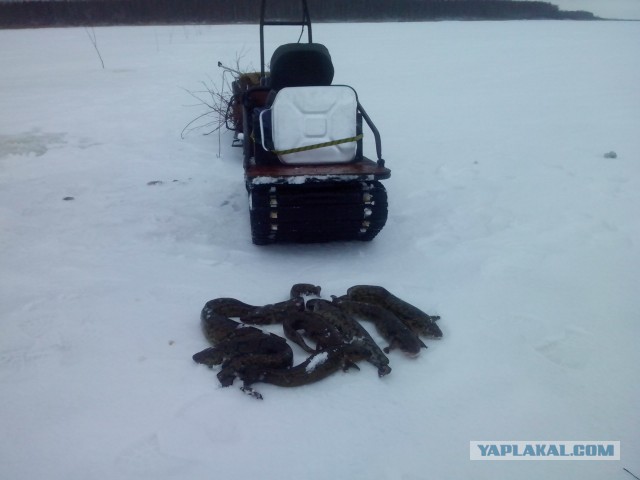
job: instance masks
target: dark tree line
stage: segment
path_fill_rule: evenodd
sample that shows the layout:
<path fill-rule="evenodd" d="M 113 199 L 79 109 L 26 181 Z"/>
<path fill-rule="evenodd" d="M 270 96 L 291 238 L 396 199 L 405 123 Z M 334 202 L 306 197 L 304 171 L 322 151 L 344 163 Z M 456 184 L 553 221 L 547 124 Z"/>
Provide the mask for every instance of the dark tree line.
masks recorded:
<path fill-rule="evenodd" d="M 257 23 L 259 19 L 260 0 L 121 0 L 43 1 L 0 2 L 0 27 L 11 28 L 57 26 L 137 25 L 160 24 L 230 23 Z M 596 18 L 588 12 L 567 12 L 550 3 L 539 1 L 485 0 L 308 0 L 312 21 L 352 22 L 357 21 L 414 21 L 456 19 L 484 19 L 501 20 L 524 19 L 591 19 Z M 273 0 L 268 3 L 267 13 L 271 19 L 291 19 L 301 15 L 298 2 L 294 0 Z"/>

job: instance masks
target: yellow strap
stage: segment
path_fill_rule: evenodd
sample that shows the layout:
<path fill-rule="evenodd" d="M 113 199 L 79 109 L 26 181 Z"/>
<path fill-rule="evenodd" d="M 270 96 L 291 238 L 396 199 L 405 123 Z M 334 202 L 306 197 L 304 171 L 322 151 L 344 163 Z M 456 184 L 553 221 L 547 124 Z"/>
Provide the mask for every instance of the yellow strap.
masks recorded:
<path fill-rule="evenodd" d="M 358 141 L 364 137 L 360 134 L 356 136 L 333 141 L 316 144 L 300 147 L 285 150 L 273 151 L 274 154 L 279 155 L 283 155 L 300 152 L 307 151 L 330 146 L 337 145 L 345 143 L 354 142 Z"/>

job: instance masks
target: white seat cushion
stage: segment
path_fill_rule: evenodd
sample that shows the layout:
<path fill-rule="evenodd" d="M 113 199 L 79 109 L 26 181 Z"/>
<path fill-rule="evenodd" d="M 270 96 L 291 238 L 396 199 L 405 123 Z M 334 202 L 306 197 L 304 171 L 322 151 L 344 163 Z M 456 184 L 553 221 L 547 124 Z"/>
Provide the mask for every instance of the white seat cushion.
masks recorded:
<path fill-rule="evenodd" d="M 272 136 L 274 148 L 276 152 L 356 137 L 357 96 L 354 90 L 347 86 L 320 86 L 316 87 L 292 87 L 284 88 L 278 92 L 272 106 Z M 355 158 L 357 145 L 355 141 L 297 152 L 278 155 L 282 162 L 288 164 L 321 164 L 350 162 Z"/>

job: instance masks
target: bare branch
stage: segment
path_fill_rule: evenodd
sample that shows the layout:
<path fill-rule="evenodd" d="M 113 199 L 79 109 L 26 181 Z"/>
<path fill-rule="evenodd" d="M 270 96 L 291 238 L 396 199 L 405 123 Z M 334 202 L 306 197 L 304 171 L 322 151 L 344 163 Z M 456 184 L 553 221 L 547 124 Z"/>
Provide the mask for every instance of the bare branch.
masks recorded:
<path fill-rule="evenodd" d="M 87 34 L 100 60 L 102 67 L 102 69 L 105 69 L 105 67 L 103 59 L 97 45 L 97 40 L 94 28 L 93 27 L 89 28 L 85 27 L 85 31 Z"/>
<path fill-rule="evenodd" d="M 236 54 L 235 63 L 236 69 L 227 67 L 218 62 L 218 66 L 223 69 L 222 78 L 219 86 L 210 78 L 206 81 L 200 81 L 204 89 L 196 90 L 184 89 L 190 97 L 197 101 L 188 107 L 204 108 L 205 112 L 200 114 L 186 124 L 181 133 L 182 139 L 191 132 L 204 130 L 204 135 L 209 135 L 222 129 L 229 121 L 233 123 L 238 121 L 231 112 L 234 102 L 239 102 L 240 91 L 258 83 L 260 74 L 247 72 L 240 64 L 246 53 L 244 48 Z M 239 82 L 235 87 L 232 82 Z"/>

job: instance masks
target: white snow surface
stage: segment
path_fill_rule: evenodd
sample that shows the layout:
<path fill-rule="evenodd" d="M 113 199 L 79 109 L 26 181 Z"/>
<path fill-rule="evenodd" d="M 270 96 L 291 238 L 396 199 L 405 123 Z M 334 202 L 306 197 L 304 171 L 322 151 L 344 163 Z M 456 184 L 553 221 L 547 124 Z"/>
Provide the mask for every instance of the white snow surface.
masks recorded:
<path fill-rule="evenodd" d="M 318 366 L 323 364 L 328 358 L 328 352 L 322 352 L 320 353 L 315 355 L 311 360 L 307 366 L 306 365 L 305 371 L 309 373 L 313 372 Z"/>
<path fill-rule="evenodd" d="M 217 135 L 179 137 L 183 126 L 201 112 L 184 89 L 201 90 L 201 81 L 219 82 L 218 61 L 258 66 L 258 26 L 95 28 L 97 43 L 107 68 L 103 69 L 84 29 L 2 30 L 0 38 L 0 479 L 209 479 L 213 478 L 418 480 L 427 479 L 629 479 L 623 467 L 640 475 L 639 311 L 640 252 L 640 24 L 629 22 L 535 22 L 448 22 L 401 24 L 314 25 L 314 39 L 327 45 L 335 62 L 335 83 L 351 84 L 383 135 L 383 154 L 393 174 L 387 182 L 391 213 L 386 227 L 373 242 L 256 247 L 251 242 L 240 150 L 231 148 L 231 135 L 224 134 L 219 159 Z M 219 385 L 213 371 L 193 362 L 190 355 L 208 346 L 199 327 L 199 312 L 207 300 L 228 295 L 256 305 L 284 300 L 295 282 L 321 284 L 324 296 L 343 294 L 353 284 L 378 284 L 433 315 L 438 313 L 444 336 L 413 360 L 394 350 L 390 355 L 392 374 L 379 379 L 370 363 L 306 387 L 287 389 L 257 383 L 263 402 Z M 470 440 L 583 440 L 620 440 L 622 461 L 469 461 Z M 267 29 L 268 51 L 297 37 L 297 30 Z M 364 151 L 375 153 L 370 134 Z M 296 364 L 308 356 L 296 348 Z M 613 149 L 616 159 L 602 157 Z"/>

